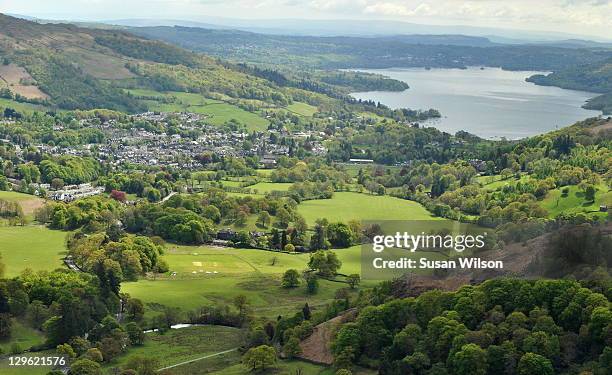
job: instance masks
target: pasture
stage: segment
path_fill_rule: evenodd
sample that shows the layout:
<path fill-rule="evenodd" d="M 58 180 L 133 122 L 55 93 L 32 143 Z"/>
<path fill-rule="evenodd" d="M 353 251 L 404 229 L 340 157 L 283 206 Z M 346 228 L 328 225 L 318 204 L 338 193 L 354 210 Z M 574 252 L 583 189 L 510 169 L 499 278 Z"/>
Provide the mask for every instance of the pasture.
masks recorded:
<path fill-rule="evenodd" d="M 155 333 L 147 333 L 144 345 L 131 348 L 128 353 L 114 360 L 105 366 L 106 368 L 123 367 L 130 357 L 140 355 L 155 358 L 158 362 L 158 367 L 162 368 L 238 347 L 243 343 L 244 332 L 237 328 L 218 326 L 197 326 L 171 330 L 163 334 Z M 195 362 L 194 365 L 202 365 L 202 362 Z"/>
<path fill-rule="evenodd" d="M 439 220 L 418 203 L 389 196 L 379 196 L 350 192 L 335 192 L 332 199 L 314 200 L 302 202 L 298 207 L 298 212 L 303 215 L 309 225 L 313 225 L 318 218 L 326 218 L 331 222 L 347 222 L 351 220 L 371 221 L 384 220 Z"/>
<path fill-rule="evenodd" d="M 0 200 L 3 200 L 13 202 L 17 202 L 21 207 L 23 211 L 26 216 L 31 216 L 37 208 L 43 207 L 44 203 L 44 199 L 31 195 L 10 191 L 0 191 Z"/>
<path fill-rule="evenodd" d="M 254 185 L 247 187 L 253 191 L 256 190 L 258 194 L 264 194 L 276 191 L 284 192 L 289 190 L 289 188 L 294 184 L 290 183 L 277 183 L 261 182 Z"/>
<path fill-rule="evenodd" d="M 587 202 L 582 191 L 576 186 L 568 186 L 569 191 L 566 197 L 562 196 L 562 188 L 551 190 L 541 202 L 541 206 L 547 210 L 550 217 L 555 217 L 562 213 L 578 213 L 593 214 L 604 217 L 608 214 L 599 212 L 599 207 L 604 204 L 612 208 L 612 192 L 604 185 L 598 185 L 594 202 Z"/>
<path fill-rule="evenodd" d="M 48 229 L 42 226 L 19 226 L 15 227 L 0 227 L 0 252 L 3 262 L 6 266 L 5 277 L 14 277 L 19 275 L 24 269 L 28 268 L 35 271 L 44 270 L 52 270 L 63 266 L 62 259 L 65 252 L 65 246 L 64 242 L 66 233 L 61 231 L 56 231 Z"/>
<path fill-rule="evenodd" d="M 135 282 L 123 282 L 122 291 L 142 300 L 146 303 L 159 304 L 181 308 L 185 310 L 194 309 L 204 305 L 223 304 L 231 304 L 235 296 L 242 295 L 246 296 L 256 315 L 265 315 L 290 313 L 307 302 L 314 307 L 323 305 L 333 299 L 336 291 L 348 285 L 321 279 L 318 293 L 314 295 L 307 294 L 304 285 L 294 289 L 281 289 L 280 282 L 283 273 L 288 269 L 305 270 L 310 254 L 289 254 L 251 249 L 216 248 L 207 246 L 195 247 L 177 246 L 169 249 L 164 257 L 170 267 L 170 272 L 155 279 L 145 279 Z M 357 269 L 359 265 L 351 262 L 358 262 L 358 257 L 351 257 L 340 271 Z M 351 251 L 359 251 L 358 246 Z"/>
<path fill-rule="evenodd" d="M 288 111 L 295 114 L 306 117 L 311 117 L 318 111 L 317 107 L 310 105 L 306 103 L 298 102 L 293 102 L 295 103 L 291 104 L 286 107 Z"/>
<path fill-rule="evenodd" d="M 269 121 L 256 114 L 220 100 L 209 99 L 197 94 L 190 93 L 172 92 L 165 93 L 149 90 L 127 90 L 131 93 L 138 96 L 147 96 L 159 98 L 159 100 L 148 99 L 144 100 L 148 105 L 150 110 L 164 112 L 189 112 L 207 115 L 206 121 L 211 124 L 216 126 L 220 126 L 233 119 L 234 119 L 245 125 L 248 131 L 266 131 Z M 168 103 L 162 102 L 162 98 L 175 98 L 174 102 Z"/>

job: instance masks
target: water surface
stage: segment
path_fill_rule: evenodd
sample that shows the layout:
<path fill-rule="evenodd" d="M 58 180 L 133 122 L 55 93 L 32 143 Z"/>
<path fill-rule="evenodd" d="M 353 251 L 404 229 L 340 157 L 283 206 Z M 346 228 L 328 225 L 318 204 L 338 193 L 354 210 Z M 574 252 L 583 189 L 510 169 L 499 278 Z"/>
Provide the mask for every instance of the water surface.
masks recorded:
<path fill-rule="evenodd" d="M 601 112 L 581 108 L 585 101 L 597 95 L 592 93 L 536 85 L 525 81 L 530 75 L 543 73 L 525 71 L 513 72 L 495 68 L 479 68 L 473 67 L 465 70 L 453 69 L 382 69 L 361 71 L 381 74 L 407 83 L 411 88 L 402 92 L 360 92 L 351 94 L 356 98 L 378 101 L 392 108 L 437 109 L 443 114 L 441 119 L 429 121 L 425 124 L 453 134 L 461 129 L 486 138 L 496 138 L 503 137 L 515 139 L 543 133 L 572 124 L 585 118 L 599 116 Z"/>

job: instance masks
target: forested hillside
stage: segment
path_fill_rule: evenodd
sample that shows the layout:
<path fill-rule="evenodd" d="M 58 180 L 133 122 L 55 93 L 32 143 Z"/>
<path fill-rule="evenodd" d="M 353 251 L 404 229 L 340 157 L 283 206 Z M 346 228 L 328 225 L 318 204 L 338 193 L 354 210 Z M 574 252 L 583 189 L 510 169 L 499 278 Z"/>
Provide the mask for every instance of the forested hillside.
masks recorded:
<path fill-rule="evenodd" d="M 133 33 L 173 43 L 190 49 L 233 60 L 281 66 L 294 65 L 310 69 L 417 67 L 440 67 L 461 68 L 480 65 L 499 67 L 510 70 L 558 70 L 581 64 L 599 61 L 612 56 L 612 51 L 600 51 L 588 49 L 574 49 L 533 45 L 519 45 L 513 46 L 491 45 L 486 46 L 458 45 L 447 39 L 441 38 L 436 42 L 422 43 L 408 36 L 384 37 L 321 37 L 268 35 L 229 30 L 214 30 L 175 26 L 177 27 L 155 27 L 129 28 Z"/>
<path fill-rule="evenodd" d="M 570 67 L 547 75 L 536 75 L 529 78 L 529 81 L 540 85 L 555 86 L 569 89 L 586 91 L 600 93 L 604 93 L 604 95 L 592 99 L 584 108 L 601 110 L 605 113 L 612 113 L 612 59 L 607 59 L 598 62 Z"/>

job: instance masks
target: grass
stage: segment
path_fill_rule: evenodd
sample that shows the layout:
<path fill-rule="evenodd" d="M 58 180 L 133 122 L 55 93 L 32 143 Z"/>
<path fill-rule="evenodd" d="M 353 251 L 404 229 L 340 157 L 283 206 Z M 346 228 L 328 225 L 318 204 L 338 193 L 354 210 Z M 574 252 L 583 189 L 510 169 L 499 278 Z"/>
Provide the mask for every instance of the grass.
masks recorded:
<path fill-rule="evenodd" d="M 300 373 L 306 375 L 320 375 L 335 374 L 332 370 L 323 366 L 305 362 L 294 360 L 283 360 L 278 362 L 275 366 L 266 370 L 265 373 L 270 374 L 286 375 Z M 241 364 L 238 364 L 219 371 L 212 372 L 213 375 L 245 375 L 253 373 L 248 368 Z M 193 372 L 194 375 L 199 373 L 197 372 Z"/>
<path fill-rule="evenodd" d="M 332 199 L 317 200 L 305 201 L 298 206 L 299 213 L 303 215 L 309 225 L 313 225 L 316 220 L 320 218 L 326 218 L 331 222 L 346 222 L 352 220 L 370 221 L 383 220 L 438 220 L 423 207 L 419 203 L 388 196 L 377 196 L 366 194 L 347 192 L 336 192 Z"/>
<path fill-rule="evenodd" d="M 604 204 L 612 208 L 612 191 L 608 191 L 608 188 L 604 185 L 599 185 L 596 193 L 594 202 L 587 202 L 582 191 L 576 186 L 568 186 L 569 192 L 567 197 L 563 197 L 561 192 L 562 188 L 551 190 L 541 202 L 541 206 L 547 210 L 550 217 L 555 217 L 562 213 L 580 213 L 593 214 L 605 217 L 607 213 L 599 213 L 599 207 Z"/>
<path fill-rule="evenodd" d="M 307 294 L 304 285 L 294 289 L 285 289 L 280 287 L 280 279 L 286 270 L 292 268 L 301 271 L 305 269 L 309 258 L 308 254 L 289 254 L 251 249 L 216 248 L 207 246 L 196 247 L 178 246 L 169 249 L 164 257 L 170 266 L 170 273 L 155 279 L 146 279 L 135 282 L 124 282 L 121 290 L 150 304 L 149 309 L 154 309 L 156 304 L 178 307 L 187 310 L 193 309 L 206 305 L 231 304 L 233 299 L 240 294 L 246 296 L 257 316 L 271 316 L 295 312 L 297 308 L 307 302 L 314 307 L 324 305 L 332 300 L 337 290 L 346 286 L 346 284 L 321 280 L 319 291 L 315 296 Z M 346 264 L 352 269 L 358 266 Z M 175 277 L 170 274 L 177 271 Z"/>
<path fill-rule="evenodd" d="M 51 270 L 62 267 L 62 259 L 65 248 L 64 241 L 66 234 L 65 232 L 51 230 L 41 226 L 26 226 L 22 227 L 0 227 L 0 253 L 2 256 L 3 262 L 6 266 L 5 277 L 14 277 L 19 275 L 24 269 L 29 268 L 35 271 L 42 270 Z"/>
<path fill-rule="evenodd" d="M 273 191 L 282 191 L 280 192 L 288 191 L 293 184 L 291 183 L 273 183 L 261 182 L 254 185 L 247 187 L 252 190 L 257 190 L 258 194 L 264 194 L 269 193 Z"/>
<path fill-rule="evenodd" d="M 40 207 L 44 204 L 44 200 L 38 197 L 31 195 L 10 191 L 0 191 L 0 200 L 2 200 L 19 203 L 25 214 L 31 219 L 33 214 L 36 209 Z"/>
<path fill-rule="evenodd" d="M 218 326 L 197 326 L 168 331 L 164 334 L 148 333 L 145 340 L 144 345 L 131 348 L 127 354 L 120 357 L 105 366 L 109 368 L 124 366 L 132 356 L 140 355 L 157 359 L 159 368 L 165 367 L 238 347 L 244 342 L 244 332 L 237 328 Z M 180 369 L 183 365 L 172 369 L 172 373 L 176 373 L 175 369 Z M 202 362 L 193 363 L 200 368 Z"/>
<path fill-rule="evenodd" d="M 14 109 L 18 112 L 23 113 L 42 112 L 49 110 L 49 108 L 41 105 L 37 105 L 28 103 L 22 103 L 12 100 L 4 98 L 0 98 L 0 108 L 10 108 Z"/>
<path fill-rule="evenodd" d="M 165 93 L 149 90 L 127 90 L 132 94 L 140 96 L 171 97 L 178 98 L 177 102 L 171 103 L 165 103 L 155 100 L 144 100 L 148 105 L 150 110 L 164 112 L 189 112 L 208 115 L 207 122 L 215 126 L 219 126 L 233 119 L 243 123 L 249 131 L 265 131 L 270 122 L 256 114 L 222 101 L 209 99 L 197 94 L 176 92 L 171 92 Z"/>
<path fill-rule="evenodd" d="M 29 327 L 18 320 L 13 319 L 13 324 L 11 328 L 11 339 L 4 341 L 0 341 L 0 350 L 4 353 L 11 353 L 11 345 L 17 344 L 24 350 L 29 349 L 30 347 L 44 343 L 45 339 L 44 334 L 41 332 Z"/>
<path fill-rule="evenodd" d="M 318 111 L 317 107 L 305 103 L 299 102 L 295 102 L 292 104 L 287 106 L 286 108 L 291 112 L 301 116 L 307 117 L 311 117 Z"/>

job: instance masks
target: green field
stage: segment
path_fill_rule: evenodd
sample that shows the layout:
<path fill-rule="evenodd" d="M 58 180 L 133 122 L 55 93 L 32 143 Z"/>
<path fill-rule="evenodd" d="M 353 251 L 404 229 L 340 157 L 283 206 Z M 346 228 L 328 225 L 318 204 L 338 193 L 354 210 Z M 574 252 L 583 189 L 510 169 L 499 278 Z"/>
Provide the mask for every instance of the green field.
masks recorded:
<path fill-rule="evenodd" d="M 42 270 L 52 270 L 63 266 L 62 259 L 65 252 L 65 247 L 64 242 L 66 233 L 61 231 L 54 231 L 41 226 L 18 226 L 16 227 L 0 227 L 0 253 L 6 266 L 5 277 L 11 277 L 18 276 L 24 269 L 29 268 L 35 271 Z"/>
<path fill-rule="evenodd" d="M 309 225 L 313 225 L 318 218 L 326 218 L 331 222 L 347 222 L 352 220 L 438 220 L 423 207 L 418 203 L 388 196 L 378 196 L 349 192 L 336 192 L 332 199 L 316 200 L 306 201 L 301 203 L 298 208 L 299 213 L 303 215 Z"/>
<path fill-rule="evenodd" d="M 16 101 L 4 98 L 0 98 L 0 108 L 10 108 L 14 109 L 18 112 L 25 113 L 30 113 L 38 111 L 39 112 L 44 112 L 50 109 L 44 106 L 27 103 L 16 102 Z"/>
<path fill-rule="evenodd" d="M 189 112 L 208 115 L 207 122 L 213 125 L 219 126 L 233 119 L 237 120 L 245 125 L 249 131 L 266 131 L 269 121 L 254 113 L 249 112 L 231 104 L 219 100 L 209 99 L 197 94 L 177 92 L 173 92 L 163 93 L 150 90 L 128 90 L 131 94 L 142 96 L 171 97 L 177 98 L 177 101 L 173 103 L 165 103 L 155 100 L 145 100 L 150 110 L 164 112 Z"/>
<path fill-rule="evenodd" d="M 40 207 L 44 204 L 44 200 L 38 197 L 31 195 L 17 192 L 9 191 L 0 191 L 0 199 L 2 200 L 19 203 L 24 212 L 29 219 L 29 220 L 33 219 L 33 214 L 36 209 Z"/>
<path fill-rule="evenodd" d="M 605 185 L 599 185 L 596 193 L 594 202 L 587 202 L 582 191 L 576 186 L 568 186 L 569 192 L 567 197 L 563 197 L 561 192 L 562 188 L 551 190 L 540 205 L 547 210 L 550 217 L 555 217 L 562 213 L 586 213 L 595 214 L 599 216 L 607 216 L 607 213 L 600 213 L 599 209 L 602 204 L 612 208 L 612 191 L 609 191 Z"/>
<path fill-rule="evenodd" d="M 242 343 L 244 338 L 244 332 L 237 328 L 218 326 L 199 326 L 172 330 L 163 334 L 153 333 L 147 333 L 144 345 L 131 348 L 128 354 L 120 357 L 105 366 L 107 368 L 123 367 L 130 357 L 140 355 L 155 358 L 158 362 L 159 368 L 163 368 L 209 355 L 239 347 Z M 181 367 L 172 368 L 174 374 Z M 203 362 L 194 362 L 200 368 Z"/>
<path fill-rule="evenodd" d="M 271 183 L 261 182 L 254 185 L 247 187 L 253 191 L 256 190 L 258 194 L 264 194 L 269 193 L 273 191 L 282 191 L 280 192 L 288 191 L 293 184 L 291 183 Z"/>
<path fill-rule="evenodd" d="M 317 107 L 305 103 L 299 102 L 294 102 L 294 103 L 286 107 L 290 112 L 306 117 L 311 117 L 318 111 Z"/>
<path fill-rule="evenodd" d="M 316 307 L 324 304 L 332 300 L 336 291 L 347 284 L 321 280 L 318 294 L 312 296 L 307 294 L 303 286 L 295 289 L 284 289 L 280 287 L 280 279 L 285 270 L 292 268 L 301 271 L 305 269 L 309 258 L 308 254 L 289 254 L 250 249 L 217 248 L 205 246 L 197 247 L 178 246 L 168 250 L 164 258 L 169 262 L 170 272 L 158 278 L 122 283 L 122 291 L 142 300 L 147 303 L 154 303 L 178 307 L 187 310 L 205 305 L 222 304 L 231 304 L 234 297 L 241 294 L 246 296 L 257 315 L 283 314 L 288 313 L 307 302 Z M 358 268 L 358 257 L 353 257 L 342 267 L 352 271 Z M 351 249 L 337 251 L 360 251 L 357 247 Z"/>
<path fill-rule="evenodd" d="M 14 319 L 13 320 L 13 324 L 11 328 L 11 339 L 3 341 L 0 341 L 0 350 L 4 353 L 11 353 L 11 345 L 18 344 L 21 349 L 26 350 L 35 345 L 43 344 L 45 340 L 43 333 L 27 326 L 23 323 Z"/>

